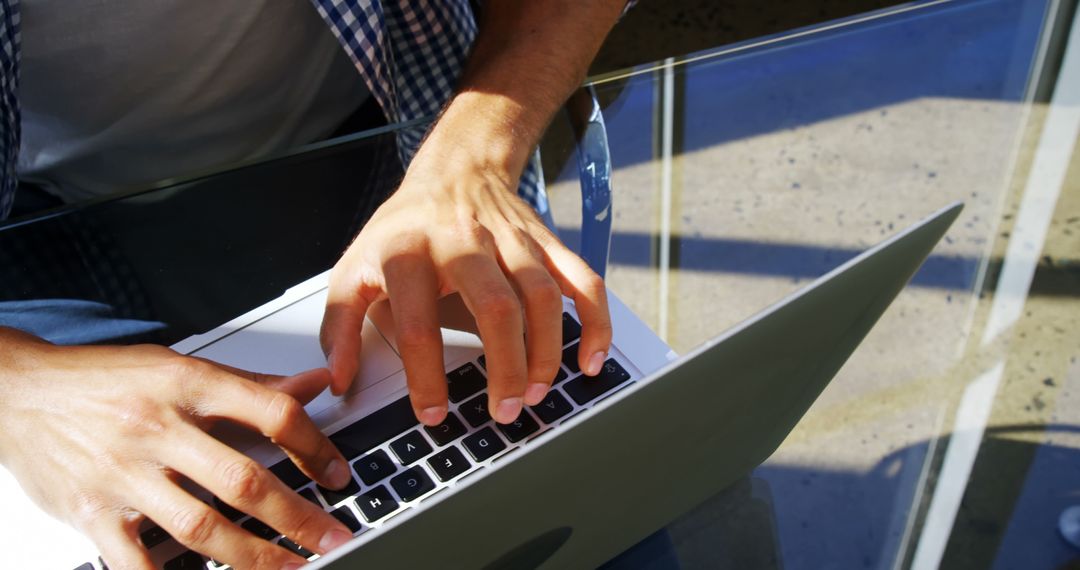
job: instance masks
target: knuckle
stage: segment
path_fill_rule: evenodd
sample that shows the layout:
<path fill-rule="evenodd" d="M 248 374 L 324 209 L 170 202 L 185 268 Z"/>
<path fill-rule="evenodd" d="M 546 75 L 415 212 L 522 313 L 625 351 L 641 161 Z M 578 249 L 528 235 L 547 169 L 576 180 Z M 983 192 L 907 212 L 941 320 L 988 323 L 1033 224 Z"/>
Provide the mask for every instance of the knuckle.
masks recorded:
<path fill-rule="evenodd" d="M 284 563 L 283 559 L 287 557 L 286 552 L 284 549 L 270 542 L 261 541 L 252 553 L 251 560 L 251 568 L 260 569 L 281 567 Z"/>
<path fill-rule="evenodd" d="M 550 280 L 545 280 L 528 288 L 526 294 L 529 302 L 535 304 L 538 309 L 542 311 L 549 311 L 556 307 L 561 308 L 562 302 L 561 290 Z"/>
<path fill-rule="evenodd" d="M 510 319 L 520 318 L 521 307 L 515 295 L 509 291 L 500 290 L 489 292 L 483 296 L 481 304 L 481 310 L 487 317 L 500 322 Z"/>
<path fill-rule="evenodd" d="M 116 414 L 117 424 L 123 432 L 129 435 L 141 436 L 165 433 L 163 406 L 153 398 L 145 395 L 134 395 L 127 398 Z"/>
<path fill-rule="evenodd" d="M 253 462 L 249 460 L 239 460 L 228 463 L 221 471 L 221 481 L 225 490 L 224 494 L 230 503 L 241 505 L 250 504 L 262 496 L 265 485 L 261 469 Z"/>
<path fill-rule="evenodd" d="M 294 397 L 280 392 L 273 395 L 268 404 L 268 408 L 270 421 L 266 435 L 276 442 L 279 436 L 290 431 L 301 422 L 305 413 L 302 405 Z"/>
<path fill-rule="evenodd" d="M 107 503 L 101 495 L 95 492 L 87 490 L 78 490 L 72 495 L 71 500 L 70 511 L 77 526 L 84 529 L 99 523 L 102 517 L 107 514 L 110 510 Z"/>
<path fill-rule="evenodd" d="M 605 284 L 602 278 L 597 274 L 590 272 L 583 280 L 583 290 L 588 296 L 599 297 L 606 294 Z"/>
<path fill-rule="evenodd" d="M 441 334 L 437 329 L 414 322 L 404 322 L 398 327 L 397 334 L 398 343 L 403 352 L 413 351 L 436 346 L 441 342 Z"/>
<path fill-rule="evenodd" d="M 172 517 L 172 527 L 169 532 L 181 543 L 198 551 L 198 546 L 205 544 L 213 532 L 216 520 L 214 514 L 208 507 L 197 507 L 178 510 Z"/>

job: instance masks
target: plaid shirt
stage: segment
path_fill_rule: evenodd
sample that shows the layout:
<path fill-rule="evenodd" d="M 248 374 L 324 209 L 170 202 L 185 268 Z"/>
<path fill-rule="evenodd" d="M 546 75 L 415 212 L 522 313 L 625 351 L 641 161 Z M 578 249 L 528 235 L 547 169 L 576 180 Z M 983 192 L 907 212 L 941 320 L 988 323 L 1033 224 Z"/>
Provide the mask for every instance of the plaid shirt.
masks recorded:
<path fill-rule="evenodd" d="M 376 0 L 311 0 L 353 62 L 368 88 L 392 123 L 435 116 L 449 99 L 478 30 L 469 0 L 413 0 L 396 2 Z M 20 54 L 20 19 L 19 0 L 0 0 L 0 159 L 0 220 L 9 215 L 17 185 L 16 168 L 20 137 L 20 112 L 17 98 Z M 540 212 L 548 210 L 538 158 L 534 157 L 522 177 L 518 194 Z M 425 133 L 424 127 L 401 130 L 398 135 L 399 155 L 405 165 L 409 163 Z"/>

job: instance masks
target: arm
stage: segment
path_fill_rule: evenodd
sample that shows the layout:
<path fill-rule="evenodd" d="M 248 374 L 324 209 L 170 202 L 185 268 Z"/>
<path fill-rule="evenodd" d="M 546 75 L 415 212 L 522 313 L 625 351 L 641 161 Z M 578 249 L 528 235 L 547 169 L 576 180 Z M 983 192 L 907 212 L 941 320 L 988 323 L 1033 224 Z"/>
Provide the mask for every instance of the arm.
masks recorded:
<path fill-rule="evenodd" d="M 563 246 L 516 193 L 518 179 L 552 116 L 583 80 L 587 67 L 623 8 L 623 0 L 596 1 L 486 2 L 479 34 L 456 93 L 413 160 L 397 193 L 378 210 L 333 270 L 322 335 L 336 394 L 346 390 L 358 368 L 359 340 L 364 314 L 373 302 L 389 299 L 405 364 L 413 407 L 421 422 L 434 426 L 447 414 L 447 392 L 435 303 L 436 297 L 457 291 L 475 317 L 488 359 L 490 413 L 495 420 L 506 424 L 517 418 L 523 404 L 534 405 L 545 396 L 561 360 L 561 294 L 573 298 L 584 326 L 578 362 L 587 375 L 597 374 L 609 350 L 611 330 L 603 281 L 579 258 Z"/>

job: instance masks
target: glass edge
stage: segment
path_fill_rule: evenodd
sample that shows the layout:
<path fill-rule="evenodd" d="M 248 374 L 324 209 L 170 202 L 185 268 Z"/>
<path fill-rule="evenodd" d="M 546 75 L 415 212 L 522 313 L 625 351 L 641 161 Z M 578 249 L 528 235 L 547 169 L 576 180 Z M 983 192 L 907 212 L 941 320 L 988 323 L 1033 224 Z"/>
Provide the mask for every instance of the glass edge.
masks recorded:
<path fill-rule="evenodd" d="M 585 85 L 594 87 L 613 82 L 651 73 L 667 67 L 677 67 L 738 54 L 752 50 L 779 44 L 898 15 L 942 5 L 955 3 L 962 0 L 919 0 L 906 3 L 781 32 L 687 54 L 590 76 L 585 80 Z"/>

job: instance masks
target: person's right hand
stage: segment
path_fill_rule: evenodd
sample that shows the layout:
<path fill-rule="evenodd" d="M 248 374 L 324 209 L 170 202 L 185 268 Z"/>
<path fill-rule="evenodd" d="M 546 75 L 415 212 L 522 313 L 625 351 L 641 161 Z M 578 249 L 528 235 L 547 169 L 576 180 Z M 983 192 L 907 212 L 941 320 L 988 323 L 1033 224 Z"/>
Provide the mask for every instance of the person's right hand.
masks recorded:
<path fill-rule="evenodd" d="M 343 456 L 309 418 L 298 399 L 311 399 L 331 382 L 328 370 L 318 369 L 287 378 L 249 373 L 178 354 L 160 346 L 106 347 L 58 347 L 17 331 L 0 328 L 0 445 L 0 459 L 42 508 L 79 529 L 94 541 L 110 569 L 153 568 L 148 552 L 139 542 L 138 526 L 146 516 L 185 546 L 236 568 L 290 568 L 304 564 L 306 560 L 251 534 L 184 490 L 179 483 L 185 476 L 240 511 L 246 512 L 316 553 L 324 553 L 351 539 L 352 533 L 329 514 L 299 496 L 258 463 L 211 437 L 205 430 L 217 420 L 230 420 L 260 432 L 284 449 L 305 474 L 328 488 L 342 488 L 351 475 Z"/>

